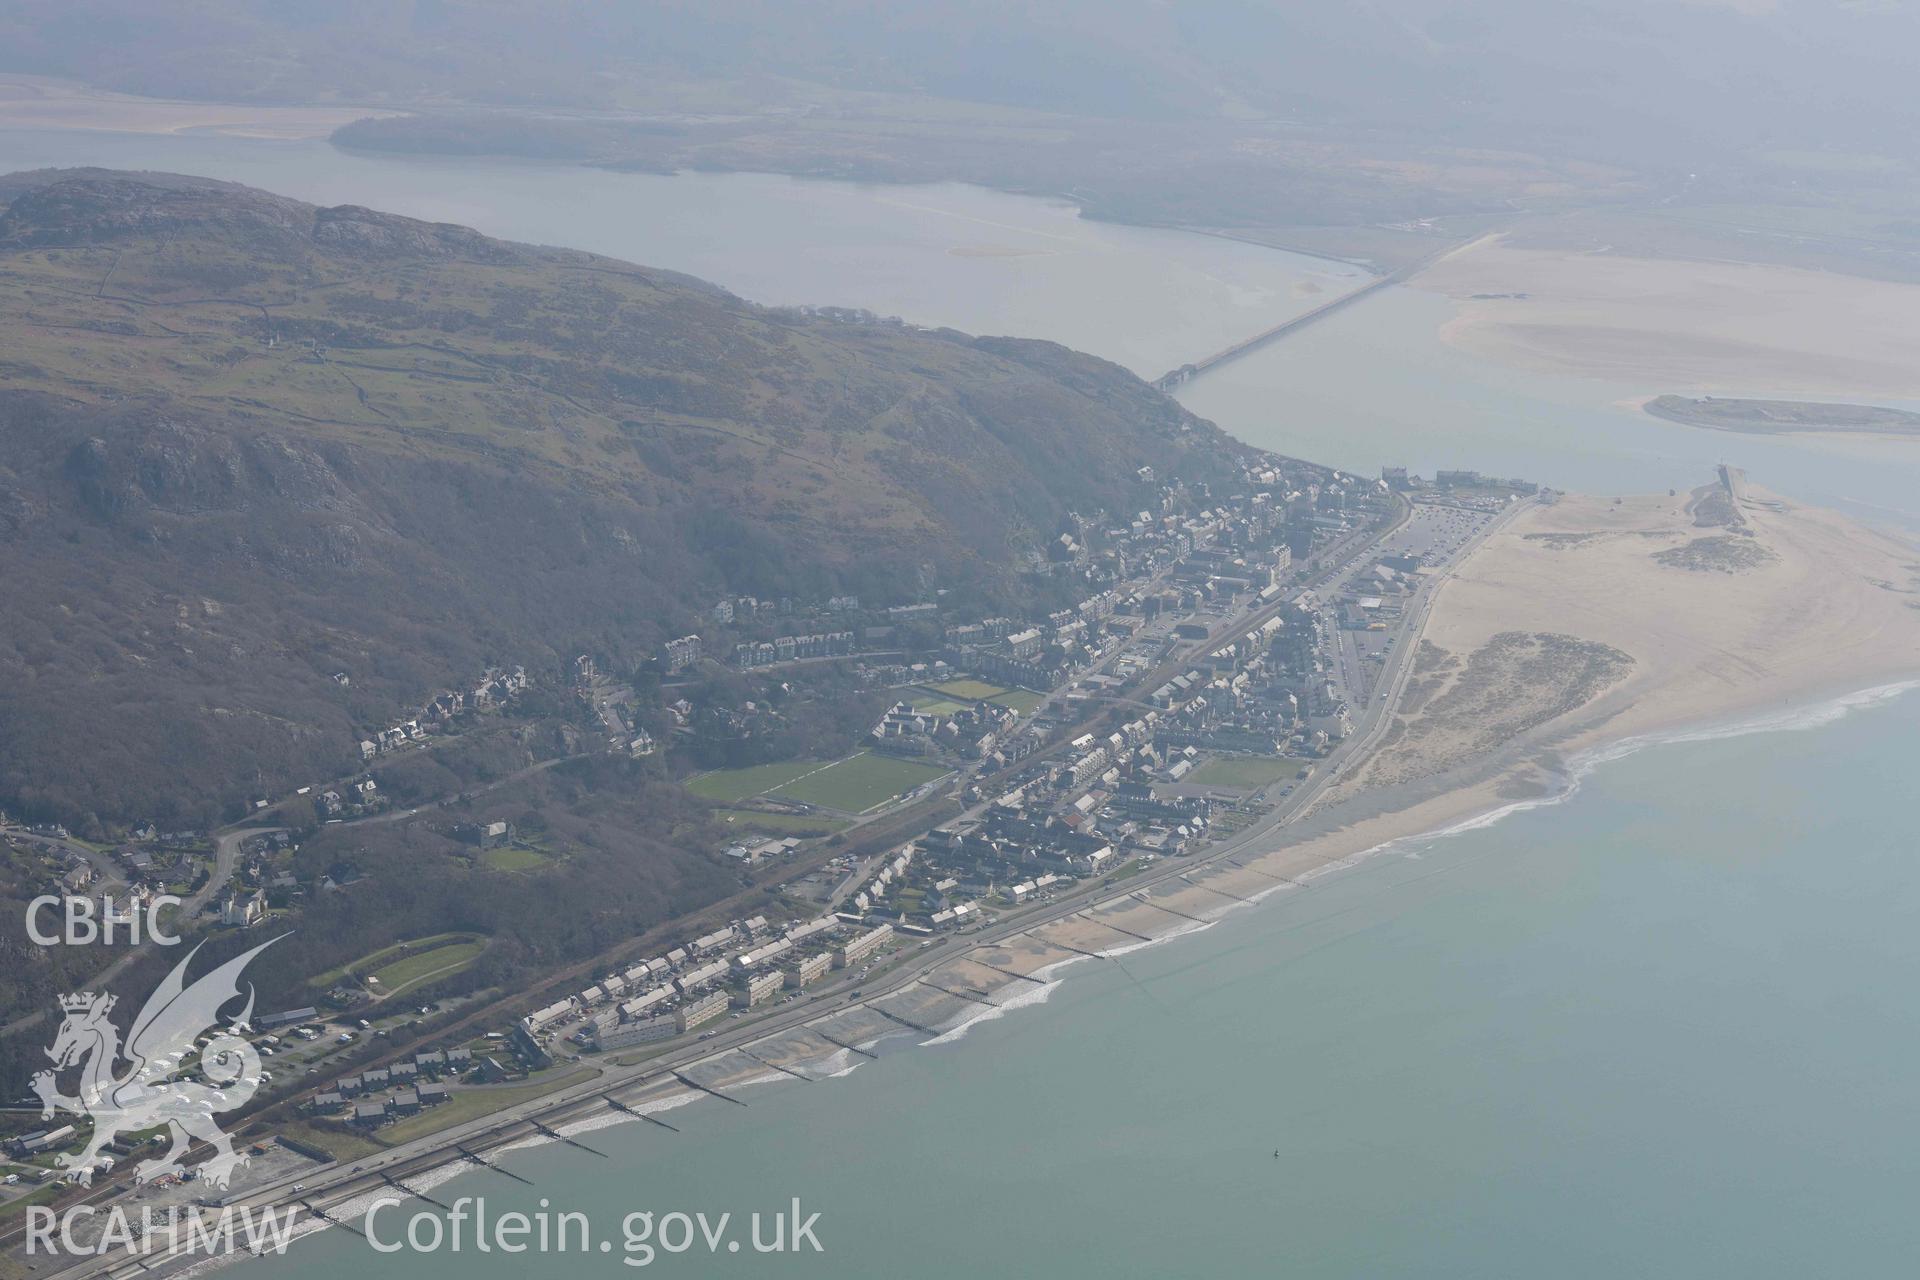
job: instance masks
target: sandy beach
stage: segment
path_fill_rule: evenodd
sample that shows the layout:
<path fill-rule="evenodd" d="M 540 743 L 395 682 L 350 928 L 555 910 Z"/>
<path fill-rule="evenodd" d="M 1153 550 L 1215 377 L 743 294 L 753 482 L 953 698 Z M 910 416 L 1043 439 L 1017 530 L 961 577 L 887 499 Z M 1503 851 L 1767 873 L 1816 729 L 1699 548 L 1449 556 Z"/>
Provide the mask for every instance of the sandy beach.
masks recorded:
<path fill-rule="evenodd" d="M 1415 287 L 1449 295 L 1459 311 L 1440 331 L 1444 342 L 1503 363 L 1554 373 L 1600 378 L 1644 389 L 1648 396 L 1668 392 L 1763 393 L 1851 399 L 1920 397 L 1920 356 L 1908 337 L 1920 326 L 1920 286 L 1792 267 L 1737 262 L 1633 257 L 1601 250 L 1517 248 L 1491 237 L 1438 261 L 1412 282 Z"/>
<path fill-rule="evenodd" d="M 1115 897 L 940 966 L 920 985 L 891 998 L 886 1012 L 924 1026 L 957 1026 L 982 1016 L 980 1001 L 1043 998 L 1014 975 L 1045 975 L 1092 953 L 1119 954 L 1200 928 L 1263 897 L 1295 891 L 1383 846 L 1489 822 L 1511 807 L 1553 802 L 1588 761 L 1677 733 L 1733 731 L 1741 724 L 1807 714 L 1824 701 L 1920 679 L 1920 549 L 1831 513 L 1787 502 L 1734 474 L 1732 480 L 1685 493 L 1620 498 L 1563 497 L 1525 511 L 1479 548 L 1439 587 L 1401 710 L 1381 746 L 1266 852 L 1241 854 Z"/>
<path fill-rule="evenodd" d="M 352 120 L 398 113 L 350 106 L 282 106 L 181 102 L 114 93 L 50 77 L 0 74 L 0 129 L 78 129 L 126 133 L 167 134 L 202 131 L 233 136 L 292 140 L 327 136 Z"/>
<path fill-rule="evenodd" d="M 1717 485 L 1699 493 L 1610 499 L 1570 496 L 1530 511 L 1493 536 L 1439 590 L 1403 715 L 1379 752 L 1331 792 L 1313 823 L 1320 831 L 1250 864 L 1269 873 L 1292 875 L 1399 840 L 1473 822 L 1512 804 L 1539 801 L 1565 790 L 1570 764 L 1623 743 L 1801 711 L 1826 700 L 1920 678 L 1920 551 L 1894 537 L 1746 485 L 1736 511 Z"/>
<path fill-rule="evenodd" d="M 1312 892 L 1315 881 L 1395 842 L 1489 821 L 1505 809 L 1563 795 L 1576 762 L 1641 739 L 1789 710 L 1801 714 L 1824 699 L 1920 677 L 1920 555 L 1906 544 L 1820 510 L 1791 504 L 1734 480 L 1690 493 L 1614 499 L 1570 497 L 1527 509 L 1494 534 L 1440 585 L 1408 696 L 1385 745 L 1336 787 L 1327 806 L 1276 838 L 1281 848 L 1197 862 L 1064 916 L 971 947 L 920 972 L 906 950 L 902 985 L 649 1078 L 595 1083 L 632 1109 L 658 1114 L 715 1093 L 734 1100 L 760 1085 L 837 1077 L 858 1069 L 886 1039 L 950 1045 L 979 1024 L 1049 1000 L 1066 968 L 1189 935 L 1272 894 Z M 545 1123 L 571 1135 L 630 1120 L 592 1095 L 548 1113 Z M 410 1177 L 429 1188 L 465 1167 L 452 1161 Z M 331 1205 L 343 1217 L 365 1210 L 365 1187 Z M 551 1140 L 537 1131 L 518 1135 L 503 1151 Z"/>

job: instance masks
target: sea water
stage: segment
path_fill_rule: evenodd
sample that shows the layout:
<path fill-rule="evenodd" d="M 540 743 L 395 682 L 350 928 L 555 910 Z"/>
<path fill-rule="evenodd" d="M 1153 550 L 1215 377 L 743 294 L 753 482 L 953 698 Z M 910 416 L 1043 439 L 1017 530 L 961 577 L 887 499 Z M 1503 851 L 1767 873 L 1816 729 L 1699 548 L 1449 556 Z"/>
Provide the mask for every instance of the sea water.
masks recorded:
<path fill-rule="evenodd" d="M 823 1254 L 657 1253 L 651 1267 L 686 1274 L 876 1275 L 1701 1276 L 1880 1275 L 1904 1269 L 1920 1240 L 1911 1208 L 1920 1138 L 1909 1076 L 1920 1040 L 1920 880 L 1909 829 L 1920 698 L 1804 712 L 1761 733 L 1670 742 L 1597 761 L 1562 801 L 1389 849 L 1351 869 L 1170 943 L 1064 969 L 1009 1011 L 925 1049 L 898 1037 L 880 1060 L 823 1063 L 824 1080 L 748 1089 L 749 1108 L 699 1101 L 674 1113 L 681 1132 L 616 1123 L 589 1138 L 610 1160 L 547 1144 L 503 1156 L 534 1188 L 482 1171 L 451 1177 L 435 1196 L 485 1195 L 492 1210 L 585 1212 L 610 1250 L 566 1258 L 458 1251 L 377 1253 L 352 1233 L 325 1230 L 266 1266 L 279 1276 L 467 1276 L 626 1272 L 621 1223 L 634 1212 L 770 1213 L 797 1198 L 819 1218 Z M 0 168 L 89 162 L 208 173 L 320 201 L 363 203 L 704 274 L 763 301 L 859 305 L 929 323 L 1058 339 L 1150 371 L 1179 364 L 1303 306 L 1345 269 L 1171 232 L 1090 231 L 1061 206 L 960 189 L 843 188 L 778 180 L 651 179 L 524 165 L 380 161 L 249 139 L 0 134 Z M 1758 483 L 1894 523 L 1915 519 L 1916 449 L 1906 442 L 1768 441 L 1657 423 L 1618 407 L 1635 389 L 1505 370 L 1437 343 L 1445 300 L 1397 288 L 1181 390 L 1186 403 L 1252 442 L 1354 468 L 1468 466 L 1599 492 L 1693 485 L 1720 459 L 1747 466 Z"/>
<path fill-rule="evenodd" d="M 933 1047 L 888 1053 L 836 1079 L 749 1089 L 746 1109 L 706 1100 L 672 1115 L 681 1133 L 627 1123 L 593 1133 L 608 1162 L 549 1144 L 502 1158 L 535 1188 L 479 1171 L 439 1187 L 436 1196 L 485 1195 L 490 1211 L 581 1210 L 617 1247 L 569 1261 L 596 1274 L 620 1272 L 619 1223 L 633 1211 L 767 1212 L 797 1197 L 819 1218 L 820 1255 L 660 1255 L 652 1266 L 685 1274 L 1170 1276 L 1255 1273 L 1301 1277 L 1862 1276 L 1902 1272 L 1920 1246 L 1912 1065 L 1920 1053 L 1920 875 L 1909 810 L 1920 730 L 1920 697 L 1816 709 L 1748 733 L 1651 744 L 1593 764 L 1569 795 L 1444 837 L 1403 841 L 1347 870 L 1174 942 L 1068 968 L 1044 999 Z M 276 1276 L 524 1276 L 526 1261 L 500 1255 L 377 1255 L 357 1236 L 329 1230 L 268 1265 Z"/>

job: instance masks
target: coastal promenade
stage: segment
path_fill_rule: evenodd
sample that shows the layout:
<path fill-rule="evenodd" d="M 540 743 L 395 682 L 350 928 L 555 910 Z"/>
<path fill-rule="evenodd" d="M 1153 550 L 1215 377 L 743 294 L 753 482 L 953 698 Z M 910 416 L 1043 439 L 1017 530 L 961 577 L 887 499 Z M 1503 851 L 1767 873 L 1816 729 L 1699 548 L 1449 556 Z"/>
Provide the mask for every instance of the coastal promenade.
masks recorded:
<path fill-rule="evenodd" d="M 302 1205 L 310 1216 L 353 1217 L 352 1204 L 376 1193 L 411 1194 L 401 1186 L 408 1178 L 461 1163 L 482 1167 L 475 1158 L 513 1143 L 544 1138 L 569 1124 L 624 1111 L 621 1096 L 685 1081 L 685 1072 L 734 1050 L 747 1049 L 923 983 L 937 970 L 972 953 L 1083 912 L 1118 904 L 1245 854 L 1270 851 L 1287 827 L 1311 813 L 1332 786 L 1379 746 L 1405 691 L 1421 631 L 1430 615 L 1434 595 L 1474 548 L 1532 504 L 1517 501 L 1457 550 L 1440 572 L 1424 580 L 1404 610 L 1377 687 L 1387 696 L 1374 698 L 1357 720 L 1354 734 L 1328 757 L 1320 771 L 1260 821 L 1196 857 L 1171 859 L 1119 883 L 1092 885 L 1027 910 L 1008 914 L 986 929 L 932 941 L 875 979 L 843 978 L 840 992 L 823 991 L 813 998 L 630 1067 L 594 1066 L 591 1078 L 378 1154 L 248 1188 L 224 1203 L 254 1208 Z M 162 1275 L 169 1264 L 88 1257 L 55 1274 L 64 1277 Z M 1356 555 L 1378 545 L 1401 526 L 1396 520 L 1352 551 Z M 1221 629 L 1222 636 L 1257 624 L 1258 610 Z M 1351 556 L 1344 556 L 1313 581 L 1326 582 Z"/>

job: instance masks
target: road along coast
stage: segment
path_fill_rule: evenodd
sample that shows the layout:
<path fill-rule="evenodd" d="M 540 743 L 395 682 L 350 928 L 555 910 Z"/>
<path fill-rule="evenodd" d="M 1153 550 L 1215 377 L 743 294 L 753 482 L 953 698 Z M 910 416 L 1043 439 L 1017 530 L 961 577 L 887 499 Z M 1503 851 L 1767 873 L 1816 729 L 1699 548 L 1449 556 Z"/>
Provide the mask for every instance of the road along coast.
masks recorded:
<path fill-rule="evenodd" d="M 345 1221 L 400 1183 L 420 1191 L 477 1155 L 492 1161 L 515 1146 L 659 1113 L 711 1094 L 734 1100 L 753 1084 L 837 1076 L 859 1065 L 882 1040 L 952 1041 L 983 1019 L 1047 1000 L 1066 965 L 1098 962 L 1197 930 L 1271 895 L 1308 888 L 1317 879 L 1396 842 L 1487 822 L 1516 807 L 1552 802 L 1595 763 L 1644 742 L 1718 726 L 1782 727 L 1784 710 L 1920 676 L 1920 557 L 1903 543 L 1828 513 L 1782 502 L 1730 473 L 1695 493 L 1615 500 L 1568 498 L 1517 507 L 1408 604 L 1399 662 L 1380 682 L 1389 697 L 1360 721 L 1349 752 L 1263 822 L 1192 859 L 1169 859 L 1118 885 L 1081 891 L 978 932 L 908 952 L 854 995 L 808 1004 L 629 1067 L 613 1065 L 543 1097 L 366 1160 L 307 1175 L 301 1191 L 275 1184 L 245 1188 L 235 1203 L 302 1203 Z M 658 1124 L 660 1142 L 685 1140 Z"/>
<path fill-rule="evenodd" d="M 1809 724 L 1857 702 L 1898 693 L 1920 677 L 1920 553 L 1902 539 L 1756 489 L 1730 470 L 1721 483 L 1687 494 L 1608 499 L 1572 497 L 1528 510 L 1488 539 L 1438 592 L 1405 695 L 1382 747 L 1325 801 L 1322 832 L 1261 862 L 1269 870 L 1481 822 L 1512 807 L 1552 802 L 1598 762 L 1656 741 Z"/>

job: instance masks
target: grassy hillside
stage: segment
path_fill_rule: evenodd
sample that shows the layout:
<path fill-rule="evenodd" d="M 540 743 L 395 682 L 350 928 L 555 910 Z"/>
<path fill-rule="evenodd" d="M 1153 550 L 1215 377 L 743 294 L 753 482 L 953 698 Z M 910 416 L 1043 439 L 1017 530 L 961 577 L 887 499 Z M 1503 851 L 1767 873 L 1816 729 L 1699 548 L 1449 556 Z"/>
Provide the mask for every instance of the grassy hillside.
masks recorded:
<path fill-rule="evenodd" d="M 1225 476 L 1235 445 L 1117 367 L 1057 347 L 762 309 L 693 279 L 580 253 L 519 245 L 357 208 L 320 209 L 258 191 L 195 179 L 89 171 L 0 177 L 0 570 L 12 598 L 0 617 L 0 807 L 66 820 L 194 822 L 233 812 L 249 795 L 349 769 L 356 732 L 439 687 L 500 661 L 557 677 L 576 651 L 636 662 L 722 593 L 859 594 L 873 601 L 907 600 L 930 583 L 987 600 L 1018 601 L 1017 566 L 1074 511 L 1137 509 L 1136 468 L 1203 479 Z"/>

